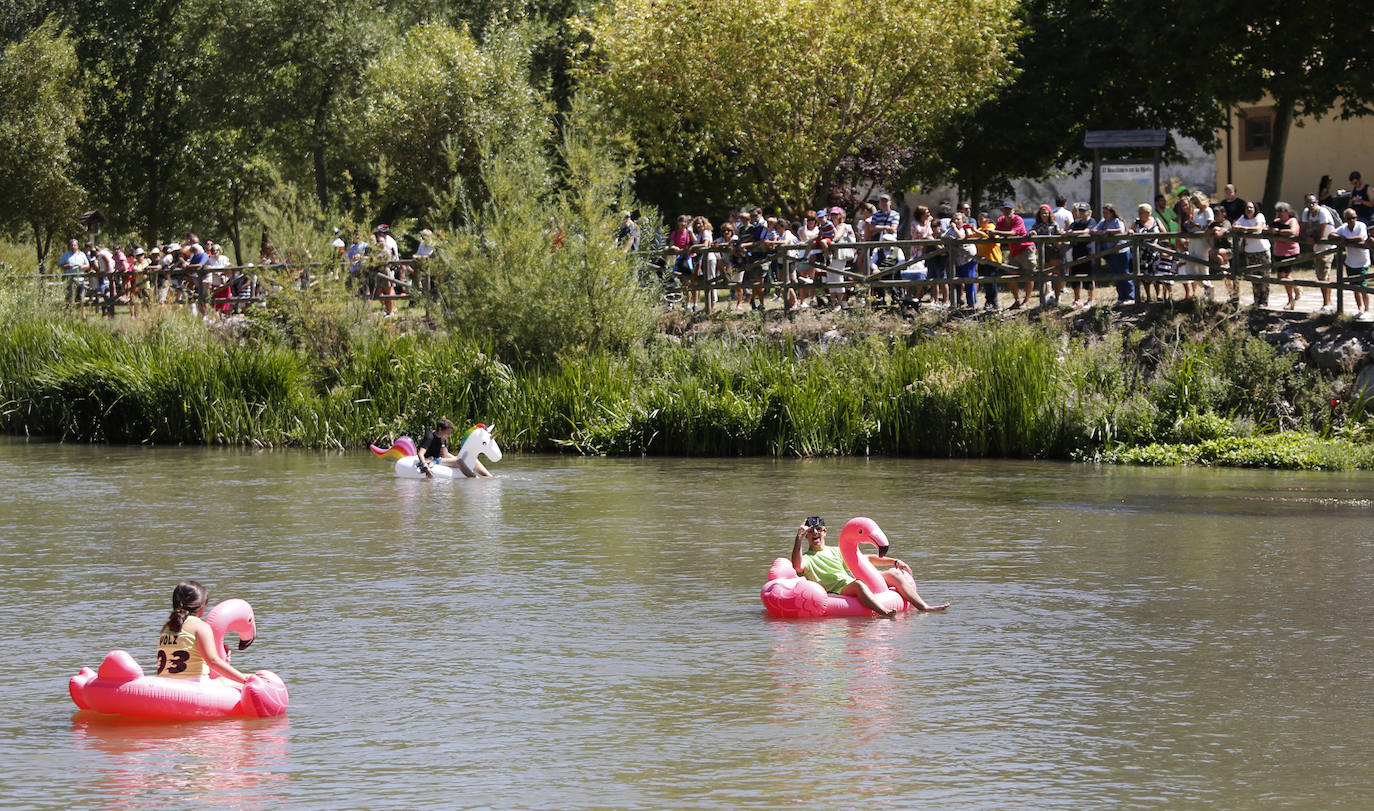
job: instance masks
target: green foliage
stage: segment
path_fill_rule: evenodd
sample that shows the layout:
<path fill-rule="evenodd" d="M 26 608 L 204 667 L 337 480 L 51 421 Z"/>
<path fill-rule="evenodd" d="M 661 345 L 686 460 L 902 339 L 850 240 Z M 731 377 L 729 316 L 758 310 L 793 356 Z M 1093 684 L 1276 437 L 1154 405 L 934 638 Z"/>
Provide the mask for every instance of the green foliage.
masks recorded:
<path fill-rule="evenodd" d="M 1107 451 L 1100 457 L 1101 461 L 1118 464 L 1171 465 L 1188 464 L 1306 470 L 1374 469 L 1374 446 L 1336 439 L 1324 439 L 1294 431 L 1249 437 L 1226 437 L 1208 440 L 1193 444 L 1153 444 L 1142 447 L 1122 447 Z"/>
<path fill-rule="evenodd" d="M 496 26 L 480 46 L 465 29 L 455 29 L 441 23 L 422 24 L 388 43 L 367 66 L 355 120 L 350 129 L 360 156 L 383 156 L 393 169 L 393 182 L 380 203 L 414 211 L 417 203 L 428 203 L 428 189 L 448 183 L 452 166 L 468 191 L 481 201 L 479 144 L 483 137 L 502 145 L 505 159 L 530 162 L 543 144 L 549 128 L 547 113 L 529 80 L 530 58 L 537 36 L 528 22 Z"/>
<path fill-rule="evenodd" d="M 26 227 L 33 236 L 38 262 L 42 263 L 55 240 L 61 242 L 66 229 L 74 228 L 81 191 L 73 179 L 75 171 L 72 143 L 82 126 L 82 100 L 76 85 L 77 64 L 72 42 L 50 21 L 0 52 L 0 230 L 15 230 Z"/>
<path fill-rule="evenodd" d="M 89 207 L 102 209 L 110 219 L 112 230 L 139 232 L 150 242 L 167 235 L 186 221 L 177 219 L 183 178 L 187 177 L 187 143 L 190 132 L 200 123 L 194 94 L 188 91 L 206 67 L 207 50 L 189 45 L 203 38 L 190 12 L 190 0 L 72 0 L 70 24 L 84 82 L 84 99 L 87 123 L 81 130 L 78 180 L 89 191 Z M 186 43 L 187 47 L 169 47 L 169 43 Z"/>
<path fill-rule="evenodd" d="M 1093 153 L 1082 145 L 1086 130 L 1162 128 L 1210 144 L 1223 120 L 1209 83 L 1229 56 L 1212 51 L 1229 49 L 1232 40 L 1217 31 L 1218 26 L 1230 27 L 1230 18 L 1250 16 L 1254 11 L 1237 9 L 1200 15 L 1198 8 L 1184 4 L 1081 3 L 1062 0 L 1022 0 L 1013 6 L 1021 34 L 1011 54 L 1007 84 L 967 105 L 941 123 L 933 149 L 920 151 L 909 180 L 950 182 L 977 205 L 992 196 L 1010 194 L 1010 178 L 1046 176 L 1051 170 L 1090 162 Z M 1227 79 L 1239 85 L 1257 86 L 1248 79 Z M 1009 122 L 1034 122 L 1031 126 L 1009 126 Z M 1182 18 L 1199 25 L 1179 26 Z"/>
<path fill-rule="evenodd" d="M 762 0 L 662 4 L 646 0 L 616 0 L 587 26 L 592 43 L 580 71 L 585 86 L 636 138 L 652 166 L 685 168 L 728 162 L 731 171 L 722 176 L 735 193 L 800 209 L 835 172 L 840 161 L 875 131 L 890 132 L 909 142 L 925 137 L 946 115 L 993 92 L 1000 81 L 1014 28 L 1010 5 L 983 0 L 955 4 L 942 0 L 889 4 L 865 14 L 848 6 L 817 0 L 781 4 Z"/>
<path fill-rule="evenodd" d="M 1282 392 L 1281 382 L 1260 380 L 1259 371 L 1282 372 L 1245 334 L 1216 333 L 1204 364 L 1197 341 L 1167 346 L 1159 363 L 1142 366 L 1141 351 L 1157 335 L 1074 343 L 1042 327 L 1018 323 L 983 323 L 950 333 L 896 341 L 874 335 L 819 348 L 795 340 L 712 340 L 681 346 L 665 338 L 617 351 L 565 347 L 554 363 L 508 353 L 489 338 L 425 330 L 410 333 L 359 319 L 353 305 L 309 307 L 283 289 L 268 308 L 254 310 L 246 328 L 206 331 L 199 320 L 171 309 L 122 328 L 53 317 L 54 303 L 41 291 L 0 297 L 0 428 L 8 432 L 104 441 L 230 443 L 348 447 L 419 431 L 438 417 L 500 425 L 503 444 L 513 450 L 622 454 L 809 456 L 876 453 L 923 456 L 1070 458 L 1146 464 L 1215 464 L 1324 469 L 1371 466 L 1371 419 L 1356 405 L 1343 402 L 1293 419 L 1320 426 L 1330 440 L 1302 431 L 1256 431 L 1269 407 L 1236 395 L 1228 381 L 1249 374 L 1244 388 Z M 1217 409 L 1230 401 L 1242 403 L 1234 413 Z"/>
<path fill-rule="evenodd" d="M 1234 432 L 1234 427 L 1230 421 L 1211 413 L 1201 414 L 1194 413 L 1179 418 L 1172 427 L 1171 437 L 1176 443 L 1192 444 L 1229 437 Z"/>
<path fill-rule="evenodd" d="M 654 313 L 648 292 L 637 282 L 638 262 L 613 240 L 619 224 L 618 212 L 632 207 L 630 164 L 611 138 L 588 122 L 583 109 L 575 105 L 564 125 L 557 165 L 539 151 L 512 144 L 510 134 L 484 141 L 481 162 L 482 182 L 489 195 L 486 203 L 468 212 L 464 223 L 441 248 L 434 266 L 443 295 L 440 301 L 451 328 L 489 340 L 502 355 L 522 363 L 550 361 L 561 355 L 593 349 L 624 350 L 645 340 L 653 326 Z"/>

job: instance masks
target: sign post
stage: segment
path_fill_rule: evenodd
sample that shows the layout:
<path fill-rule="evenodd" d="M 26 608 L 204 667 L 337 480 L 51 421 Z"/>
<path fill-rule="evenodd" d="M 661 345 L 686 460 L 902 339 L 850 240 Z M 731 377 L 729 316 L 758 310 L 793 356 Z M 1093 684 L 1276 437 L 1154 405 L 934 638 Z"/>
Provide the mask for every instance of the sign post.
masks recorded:
<path fill-rule="evenodd" d="M 1089 131 L 1085 133 L 1084 146 L 1093 149 L 1093 179 L 1091 192 L 1093 209 L 1100 217 L 1102 204 L 1107 201 L 1117 206 L 1119 213 L 1123 208 L 1133 212 L 1133 206 L 1143 202 L 1153 205 L 1155 196 L 1160 193 L 1159 173 L 1161 148 L 1167 143 L 1167 130 L 1147 130 Z M 1143 147 L 1153 149 L 1153 163 L 1120 160 L 1103 163 L 1101 156 L 1102 149 L 1123 150 Z M 1144 183 L 1149 183 L 1149 189 L 1142 188 Z"/>

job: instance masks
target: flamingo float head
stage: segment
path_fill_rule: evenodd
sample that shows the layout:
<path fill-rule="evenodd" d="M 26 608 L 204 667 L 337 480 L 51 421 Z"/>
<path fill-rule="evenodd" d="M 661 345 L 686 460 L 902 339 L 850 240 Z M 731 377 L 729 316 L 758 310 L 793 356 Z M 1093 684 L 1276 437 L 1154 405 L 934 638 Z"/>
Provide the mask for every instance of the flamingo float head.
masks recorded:
<path fill-rule="evenodd" d="M 885 556 L 890 546 L 887 536 L 875 521 L 866 517 L 856 517 L 847 522 L 842 529 L 840 536 L 840 543 L 844 542 L 847 536 L 851 537 L 855 543 L 870 543 L 876 546 L 880 555 Z"/>
<path fill-rule="evenodd" d="M 212 628 L 217 642 L 221 648 L 227 650 L 224 645 L 224 636 L 231 630 L 239 635 L 238 650 L 244 650 L 254 641 L 256 634 L 255 618 L 251 605 L 242 599 L 233 598 L 222 601 L 207 613 L 205 620 Z"/>

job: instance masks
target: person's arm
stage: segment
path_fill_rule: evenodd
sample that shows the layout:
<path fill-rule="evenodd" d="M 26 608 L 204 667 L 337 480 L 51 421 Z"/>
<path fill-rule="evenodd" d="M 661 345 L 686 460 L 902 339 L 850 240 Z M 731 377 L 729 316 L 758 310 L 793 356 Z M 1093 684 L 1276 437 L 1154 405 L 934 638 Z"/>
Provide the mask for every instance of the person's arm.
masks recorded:
<path fill-rule="evenodd" d="M 794 570 L 800 575 L 804 566 L 802 553 L 803 535 L 807 529 L 804 523 L 797 530 L 794 540 L 794 544 L 791 556 L 791 562 Z"/>
<path fill-rule="evenodd" d="M 427 435 L 417 447 L 417 467 L 424 473 L 427 478 L 433 478 L 433 473 L 430 468 L 430 465 L 427 459 L 427 452 L 429 436 Z"/>
<path fill-rule="evenodd" d="M 891 558 L 876 554 L 868 555 L 869 562 L 876 566 L 891 566 L 896 569 L 905 572 L 909 575 L 913 574 L 909 565 L 899 559 Z"/>
<path fill-rule="evenodd" d="M 242 683 L 246 682 L 247 676 L 232 666 L 222 655 L 215 642 L 213 630 L 204 620 L 197 623 L 195 633 L 196 644 L 202 656 L 215 671 L 235 681 Z"/>

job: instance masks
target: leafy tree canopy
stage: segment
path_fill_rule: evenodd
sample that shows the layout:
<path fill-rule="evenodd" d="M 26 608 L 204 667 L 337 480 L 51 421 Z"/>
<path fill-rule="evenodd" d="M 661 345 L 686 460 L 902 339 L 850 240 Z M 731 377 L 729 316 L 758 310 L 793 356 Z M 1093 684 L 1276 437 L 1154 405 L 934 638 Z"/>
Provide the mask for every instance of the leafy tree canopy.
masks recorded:
<path fill-rule="evenodd" d="M 83 191 L 74 182 L 73 152 L 71 144 L 82 124 L 81 95 L 77 86 L 77 64 L 73 44 L 49 22 L 0 52 L 0 226 L 16 230 L 27 226 L 34 236 L 38 262 L 42 262 L 54 236 L 61 238 L 68 229 L 74 230 Z"/>
<path fill-rule="evenodd" d="M 589 92 L 635 136 L 647 161 L 656 167 L 730 165 L 725 177 L 738 195 L 778 201 L 794 209 L 805 206 L 862 140 L 879 131 L 909 142 L 927 137 L 949 113 L 987 98 L 1003 80 L 1015 31 L 1011 4 L 979 0 L 957 3 L 946 0 L 924 0 L 874 7 L 872 13 L 856 13 L 855 6 L 819 0 L 779 3 L 766 0 L 696 0 L 667 4 L 647 0 L 616 0 L 586 25 L 591 43 L 579 70 Z"/>

